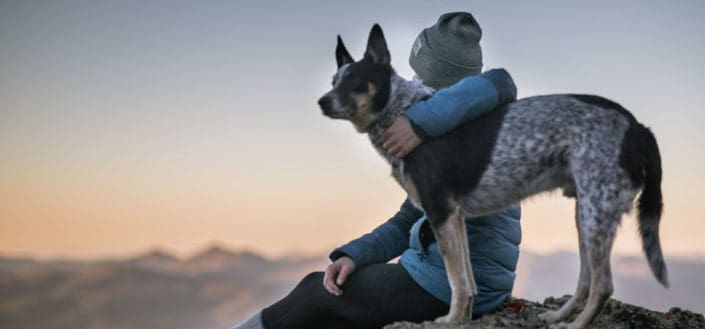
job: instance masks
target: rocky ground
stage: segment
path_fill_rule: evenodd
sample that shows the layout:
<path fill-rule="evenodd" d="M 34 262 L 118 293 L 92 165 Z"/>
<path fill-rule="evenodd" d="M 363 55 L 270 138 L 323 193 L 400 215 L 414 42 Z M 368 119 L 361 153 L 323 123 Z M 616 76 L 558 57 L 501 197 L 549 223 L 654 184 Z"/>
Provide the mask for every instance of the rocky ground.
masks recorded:
<path fill-rule="evenodd" d="M 595 329 L 705 329 L 705 318 L 700 314 L 674 307 L 666 313 L 648 310 L 637 306 L 623 303 L 614 299 L 610 299 L 604 309 L 590 326 Z M 556 309 L 571 297 L 566 295 L 560 298 L 549 297 L 542 304 L 521 299 L 512 298 L 505 302 L 496 313 L 484 316 L 469 323 L 458 325 L 443 325 L 430 322 L 416 323 L 401 322 L 386 326 L 385 329 L 494 329 L 516 328 L 523 329 L 548 328 L 546 324 L 539 320 L 538 315 L 548 310 Z"/>

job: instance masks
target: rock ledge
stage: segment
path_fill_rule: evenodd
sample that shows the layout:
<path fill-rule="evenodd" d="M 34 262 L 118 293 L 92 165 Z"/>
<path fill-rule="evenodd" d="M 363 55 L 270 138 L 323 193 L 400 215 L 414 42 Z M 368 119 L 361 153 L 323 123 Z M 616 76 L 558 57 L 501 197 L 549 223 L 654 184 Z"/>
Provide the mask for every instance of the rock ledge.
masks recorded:
<path fill-rule="evenodd" d="M 546 324 L 539 320 L 538 315 L 548 310 L 554 310 L 567 301 L 570 296 L 566 295 L 559 298 L 549 297 L 543 303 L 539 303 L 516 298 L 511 298 L 504 303 L 496 313 L 484 316 L 471 322 L 458 325 L 446 325 L 429 322 L 419 323 L 399 322 L 384 327 L 384 329 L 506 329 L 510 328 L 529 329 L 547 328 Z M 592 323 L 590 327 L 596 329 L 630 329 L 634 328 L 645 329 L 705 329 L 705 319 L 702 314 L 697 313 L 675 307 L 665 313 L 645 309 L 637 306 L 624 303 L 614 299 L 610 299 L 601 313 Z"/>

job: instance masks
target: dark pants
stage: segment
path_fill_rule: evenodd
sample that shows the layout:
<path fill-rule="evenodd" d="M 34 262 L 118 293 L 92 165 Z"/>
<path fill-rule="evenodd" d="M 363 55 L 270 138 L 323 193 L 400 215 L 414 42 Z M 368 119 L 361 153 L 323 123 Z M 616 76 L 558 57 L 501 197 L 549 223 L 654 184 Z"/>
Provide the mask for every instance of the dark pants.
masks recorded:
<path fill-rule="evenodd" d="M 432 296 L 417 284 L 400 264 L 376 264 L 358 269 L 349 276 L 342 288 L 343 293 L 340 297 L 330 294 L 323 285 L 323 272 L 313 272 L 306 276 L 293 290 L 289 295 L 262 311 L 262 319 L 265 329 L 320 328 L 378 328 L 396 321 L 408 321 L 419 322 L 433 319 L 448 313 L 449 306 Z"/>

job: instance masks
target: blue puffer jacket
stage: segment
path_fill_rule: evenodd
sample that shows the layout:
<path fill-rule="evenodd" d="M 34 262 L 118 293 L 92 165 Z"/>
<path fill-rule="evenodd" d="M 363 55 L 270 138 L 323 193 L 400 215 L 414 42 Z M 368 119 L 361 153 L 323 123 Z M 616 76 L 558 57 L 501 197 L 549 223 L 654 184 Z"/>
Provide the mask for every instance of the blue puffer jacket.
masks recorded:
<path fill-rule="evenodd" d="M 436 242 L 423 245 L 431 231 L 426 229 L 427 218 L 406 199 L 396 215 L 369 233 L 334 250 L 329 257 L 333 261 L 345 255 L 351 257 L 359 267 L 375 263 L 385 263 L 401 255 L 399 262 L 419 285 L 443 302 L 450 304 L 451 293 L 444 264 Z M 477 316 L 493 311 L 511 294 L 519 252 L 518 246 L 521 240 L 520 207 L 517 205 L 498 213 L 469 220 L 466 225 L 474 275 L 480 295 L 474 300 L 473 316 Z M 434 96 L 413 106 L 406 112 L 416 132 L 424 138 L 438 136 L 451 130 L 461 123 L 479 116 L 492 109 L 516 98 L 516 89 L 509 74 L 504 70 L 498 69 L 464 79 L 450 87 L 436 92 Z"/>
<path fill-rule="evenodd" d="M 426 216 L 412 205 L 410 201 L 406 200 L 397 214 L 371 232 L 336 249 L 329 256 L 333 260 L 345 255 L 351 257 L 359 267 L 375 263 L 384 263 L 400 255 L 399 262 L 419 285 L 441 301 L 450 304 L 451 292 L 442 257 L 435 241 L 423 248 L 421 234 L 433 234 L 429 231 L 422 230 L 423 225 L 427 220 Z M 521 237 L 520 218 L 520 207 L 517 205 L 498 213 L 469 220 L 466 224 L 474 276 L 478 287 L 479 296 L 474 300 L 473 316 L 478 316 L 495 310 L 511 293 L 513 287 Z"/>

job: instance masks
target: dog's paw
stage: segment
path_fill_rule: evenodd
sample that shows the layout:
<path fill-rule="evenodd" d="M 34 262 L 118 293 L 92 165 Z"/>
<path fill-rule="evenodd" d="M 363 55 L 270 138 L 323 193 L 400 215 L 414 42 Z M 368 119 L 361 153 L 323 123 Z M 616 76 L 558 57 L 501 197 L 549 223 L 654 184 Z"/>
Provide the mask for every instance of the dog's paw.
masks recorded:
<path fill-rule="evenodd" d="M 538 317 L 546 323 L 550 325 L 555 323 L 561 320 L 559 311 L 548 311 L 538 315 Z"/>
<path fill-rule="evenodd" d="M 443 316 L 442 316 L 435 319 L 434 322 L 438 324 L 459 324 L 463 321 L 462 317 L 453 316 L 452 318 L 450 314 L 447 315 Z"/>
<path fill-rule="evenodd" d="M 570 323 L 562 322 L 558 322 L 560 323 L 556 323 L 549 326 L 549 329 L 575 329 L 577 328 Z"/>
<path fill-rule="evenodd" d="M 451 324 L 450 318 L 449 315 L 447 315 L 439 317 L 434 320 L 434 323 L 443 324 Z"/>

